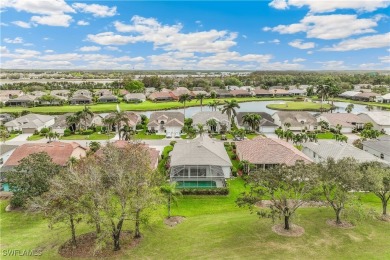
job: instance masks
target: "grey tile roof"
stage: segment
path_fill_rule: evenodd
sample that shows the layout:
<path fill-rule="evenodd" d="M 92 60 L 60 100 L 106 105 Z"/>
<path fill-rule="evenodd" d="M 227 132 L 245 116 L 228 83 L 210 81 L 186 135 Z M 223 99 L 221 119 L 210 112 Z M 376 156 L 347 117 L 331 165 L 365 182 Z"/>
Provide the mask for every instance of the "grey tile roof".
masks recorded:
<path fill-rule="evenodd" d="M 316 125 L 318 124 L 316 119 L 313 115 L 308 112 L 302 111 L 296 111 L 292 112 L 288 111 L 278 111 L 280 112 L 276 112 L 276 113 L 279 117 L 282 124 L 286 123 L 290 123 L 292 127 L 301 126 L 303 126 L 302 125 L 301 121 L 305 121 L 303 125 Z"/>
<path fill-rule="evenodd" d="M 390 113 L 387 111 L 374 111 L 372 112 L 363 112 L 358 115 L 363 114 L 364 114 L 368 116 L 372 121 L 381 126 L 390 126 Z"/>
<path fill-rule="evenodd" d="M 184 125 L 184 114 L 180 112 L 170 112 L 161 111 L 157 112 L 153 112 L 150 116 L 150 118 L 148 126 L 155 126 L 155 123 L 156 121 L 158 126 L 159 124 L 159 122 L 157 121 L 161 120 L 161 117 L 165 117 L 164 120 L 166 117 L 166 123 L 169 123 L 171 120 L 176 119 L 176 120 Z"/>
<path fill-rule="evenodd" d="M 130 94 L 126 94 L 124 97 L 125 100 L 129 100 L 133 99 L 144 100 L 146 99 L 146 96 L 144 94 L 140 93 L 128 93 Z"/>
<path fill-rule="evenodd" d="M 202 165 L 225 166 L 232 166 L 231 162 L 227 153 L 222 143 L 213 141 L 209 137 L 205 136 L 194 140 L 180 143 L 176 143 L 172 152 L 171 153 L 171 157 L 170 166 L 191 165 Z"/>
<path fill-rule="evenodd" d="M 390 155 L 390 136 L 382 136 L 377 139 L 373 139 L 361 142 L 363 143 L 363 147 L 367 147 L 377 151 L 384 154 Z"/>
<path fill-rule="evenodd" d="M 385 161 L 378 158 L 371 154 L 359 149 L 352 145 L 346 143 L 340 142 L 333 140 L 319 140 L 317 143 L 313 142 L 302 143 L 303 149 L 307 148 L 311 150 L 324 159 L 330 158 L 334 158 L 335 160 L 339 160 L 343 158 L 351 157 L 355 159 L 359 162 L 377 161 L 386 164 L 390 164 Z"/>
<path fill-rule="evenodd" d="M 238 124 L 241 125 L 243 124 L 243 116 L 247 114 L 256 114 L 260 115 L 262 119 L 265 119 L 271 122 L 273 122 L 274 121 L 271 115 L 267 113 L 263 112 L 238 112 L 236 117 L 237 119 Z"/>
<path fill-rule="evenodd" d="M 6 123 L 5 122 L 5 126 L 21 126 L 24 128 L 39 127 L 43 125 L 47 122 L 55 118 L 52 116 L 36 114 L 29 114 L 15 119 Z"/>
<path fill-rule="evenodd" d="M 17 148 L 18 146 L 19 145 L 14 145 L 0 144 L 0 155 L 2 155 Z"/>
<path fill-rule="evenodd" d="M 194 115 L 193 114 L 192 120 L 193 118 L 193 124 L 196 125 L 200 123 L 201 124 L 206 124 L 206 122 L 210 119 L 215 119 L 219 122 L 227 121 L 225 122 L 228 124 L 229 124 L 229 120 L 227 114 L 223 114 L 219 111 L 205 111 L 203 112 L 199 112 Z"/>

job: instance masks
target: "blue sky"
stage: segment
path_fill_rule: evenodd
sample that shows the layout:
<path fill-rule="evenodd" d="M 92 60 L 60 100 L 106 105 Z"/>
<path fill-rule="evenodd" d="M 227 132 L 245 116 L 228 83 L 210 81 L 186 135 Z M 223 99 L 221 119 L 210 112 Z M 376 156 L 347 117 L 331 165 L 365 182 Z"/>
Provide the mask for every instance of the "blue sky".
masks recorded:
<path fill-rule="evenodd" d="M 381 0 L 350 1 L 326 0 L 221 1 L 100 1 L 26 0 L 1 0 L 1 68 L 46 69 L 162 69 L 229 70 L 313 70 L 370 69 L 390 69 L 390 16 L 390 1 Z"/>

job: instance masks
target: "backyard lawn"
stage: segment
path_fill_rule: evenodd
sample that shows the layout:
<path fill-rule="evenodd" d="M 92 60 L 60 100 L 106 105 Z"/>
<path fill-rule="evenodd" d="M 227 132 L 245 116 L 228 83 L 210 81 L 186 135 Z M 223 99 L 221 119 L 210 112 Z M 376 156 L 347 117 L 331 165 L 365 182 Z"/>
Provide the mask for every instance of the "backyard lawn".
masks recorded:
<path fill-rule="evenodd" d="M 30 141 L 35 141 L 40 140 L 44 138 L 45 138 L 45 136 L 37 135 L 32 135 L 28 137 L 27 140 Z"/>
<path fill-rule="evenodd" d="M 7 137 L 6 141 L 11 140 L 17 136 L 19 135 L 17 134 L 10 134 L 8 138 Z"/>
<path fill-rule="evenodd" d="M 136 136 L 135 134 L 134 137 L 135 139 L 150 140 L 155 140 L 164 139 L 165 137 L 165 135 L 149 134 L 145 133 L 147 132 L 142 131 L 141 132 L 137 132 Z"/>
<path fill-rule="evenodd" d="M 270 104 L 266 106 L 267 108 L 276 110 L 291 111 L 320 111 L 321 107 L 320 103 L 306 102 L 286 102 L 282 104 Z M 332 106 L 329 104 L 324 103 L 323 102 L 322 107 L 325 110 L 329 110 Z"/>
<path fill-rule="evenodd" d="M 132 249 L 123 250 L 122 255 L 118 255 L 115 259 L 252 259 L 366 259 L 390 259 L 389 243 L 390 223 L 374 220 L 368 220 L 351 229 L 343 229 L 327 226 L 326 220 L 334 217 L 333 211 L 329 208 L 300 208 L 294 222 L 305 228 L 305 233 L 302 237 L 294 238 L 282 237 L 271 231 L 272 223 L 271 219 L 261 219 L 255 214 L 250 214 L 248 210 L 237 207 L 234 202 L 239 194 L 245 190 L 242 179 L 238 178 L 229 182 L 231 193 L 227 196 L 185 196 L 179 199 L 177 206 L 173 207 L 173 215 L 179 215 L 187 218 L 184 222 L 173 228 L 165 226 L 162 222 L 167 210 L 163 207 L 154 211 L 149 228 L 142 227 L 143 237 L 139 245 Z M 4 212 L 8 201 L 1 201 L 0 228 L 2 238 L 0 250 L 15 249 L 21 250 L 42 249 L 43 255 L 38 259 L 61 259 L 57 253 L 59 246 L 69 239 L 70 235 L 65 225 L 55 225 L 53 229 L 49 229 L 47 220 L 36 214 L 27 214 L 23 212 Z M 365 195 L 361 200 L 367 208 L 380 209 L 380 202 L 375 196 Z M 92 226 L 82 224 L 76 226 L 77 235 L 93 230 Z M 133 229 L 133 223 L 127 221 L 124 229 Z M 7 259 L 20 259 L 17 257 L 7 257 Z"/>
<path fill-rule="evenodd" d="M 112 133 L 108 136 L 107 134 L 103 134 L 93 133 L 89 135 L 77 135 L 79 134 L 67 136 L 63 136 L 59 139 L 64 140 L 107 140 L 111 139 L 116 135 Z"/>
<path fill-rule="evenodd" d="M 323 133 L 318 133 L 317 136 L 318 139 L 332 139 L 334 138 L 334 134 L 330 132 L 327 132 Z"/>

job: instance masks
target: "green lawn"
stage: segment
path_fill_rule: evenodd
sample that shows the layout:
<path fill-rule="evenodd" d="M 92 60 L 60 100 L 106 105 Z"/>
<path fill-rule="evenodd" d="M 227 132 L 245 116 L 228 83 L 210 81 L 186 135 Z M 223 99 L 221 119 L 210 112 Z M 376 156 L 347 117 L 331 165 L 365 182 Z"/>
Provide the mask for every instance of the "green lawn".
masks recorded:
<path fill-rule="evenodd" d="M 317 135 L 318 139 L 332 139 L 334 138 L 334 134 L 330 132 L 325 132 L 327 133 L 318 133 Z"/>
<path fill-rule="evenodd" d="M 252 139 L 260 135 L 256 134 L 246 134 L 246 136 L 248 139 Z M 228 140 L 231 140 L 235 137 L 232 134 L 229 133 L 225 134 L 225 135 Z M 216 138 L 217 140 L 221 140 L 221 136 L 223 135 L 219 134 L 213 134 L 213 138 Z"/>
<path fill-rule="evenodd" d="M 369 102 L 357 101 L 348 99 L 340 98 L 332 98 L 328 100 L 330 100 L 336 102 L 342 102 L 358 104 L 365 105 L 371 105 L 375 107 L 381 107 L 385 108 L 390 109 L 390 105 L 389 103 L 385 103 Z"/>
<path fill-rule="evenodd" d="M 287 102 L 284 104 L 270 104 L 266 106 L 267 108 L 276 110 L 291 111 L 320 111 L 321 107 L 321 103 L 305 102 Z M 331 105 L 325 103 L 322 105 L 323 109 L 328 110 L 331 108 Z"/>
<path fill-rule="evenodd" d="M 8 138 L 7 137 L 6 141 L 11 140 L 17 136 L 19 135 L 17 134 L 10 134 Z"/>
<path fill-rule="evenodd" d="M 390 223 L 372 220 L 359 224 L 354 229 L 341 229 L 327 226 L 325 222 L 334 215 L 330 208 L 303 208 L 298 210 L 293 222 L 305 228 L 305 234 L 298 238 L 281 237 L 271 231 L 272 223 L 270 219 L 259 219 L 256 214 L 250 214 L 248 210 L 239 208 L 235 205 L 235 201 L 240 192 L 245 190 L 242 179 L 238 178 L 229 182 L 231 193 L 227 196 L 185 196 L 179 199 L 177 206 L 173 206 L 173 214 L 185 216 L 186 220 L 181 224 L 173 228 L 168 227 L 161 223 L 166 213 L 165 207 L 154 211 L 149 228 L 141 227 L 144 237 L 138 246 L 132 249 L 124 250 L 122 256 L 114 259 L 269 259 L 390 259 L 389 243 Z M 65 225 L 55 225 L 53 229 L 48 229 L 48 222 L 37 214 L 18 212 L 5 213 L 6 201 L 0 201 L 0 211 L 1 251 L 8 249 L 29 250 L 38 248 L 43 250 L 43 255 L 38 259 L 61 259 L 57 254 L 59 246 L 71 237 Z M 361 200 L 366 207 L 379 209 L 380 205 L 379 200 L 373 195 L 364 195 Z M 78 224 L 76 230 L 78 235 L 90 231 L 94 228 L 85 224 Z M 133 229 L 133 224 L 127 221 L 123 229 Z M 19 259 L 19 257 L 7 257 L 7 259 Z"/>
<path fill-rule="evenodd" d="M 32 135 L 28 137 L 27 140 L 30 141 L 35 141 L 40 140 L 44 138 L 45 138 L 45 136 L 37 135 Z"/>
<path fill-rule="evenodd" d="M 64 140 L 107 140 L 111 139 L 116 135 L 112 133 L 108 136 L 107 134 L 102 134 L 94 133 L 90 135 L 81 135 L 77 134 L 68 136 L 63 136 L 59 139 Z"/>
<path fill-rule="evenodd" d="M 136 139 L 151 140 L 155 140 L 164 139 L 165 137 L 165 135 L 150 134 L 146 134 L 146 132 L 142 131 L 141 132 L 137 132 L 136 136 L 135 134 L 134 137 Z"/>
<path fill-rule="evenodd" d="M 2 108 L 2 112 L 20 112 L 24 110 L 28 110 L 34 113 L 47 114 L 64 114 L 64 113 L 81 111 L 85 107 L 82 105 L 65 105 L 63 106 L 45 106 L 28 108 L 22 107 L 6 107 Z M 179 102 L 175 101 L 169 102 L 156 102 L 147 101 L 140 103 L 136 104 L 130 103 L 120 103 L 119 106 L 121 110 L 142 111 L 150 111 L 170 109 L 174 109 L 183 108 L 183 104 Z M 109 103 L 107 104 L 95 104 L 87 106 L 94 112 L 98 112 L 102 113 L 116 111 L 117 107 L 117 103 Z M 273 100 L 289 100 L 293 99 L 289 97 L 263 98 L 250 97 L 246 98 L 234 98 L 218 99 L 222 102 L 225 100 L 231 100 L 235 99 L 239 102 L 262 101 Z M 200 102 L 199 104 L 195 99 L 186 103 L 186 107 L 200 106 Z M 204 106 L 208 106 L 206 105 L 215 99 L 205 99 L 203 102 Z"/>

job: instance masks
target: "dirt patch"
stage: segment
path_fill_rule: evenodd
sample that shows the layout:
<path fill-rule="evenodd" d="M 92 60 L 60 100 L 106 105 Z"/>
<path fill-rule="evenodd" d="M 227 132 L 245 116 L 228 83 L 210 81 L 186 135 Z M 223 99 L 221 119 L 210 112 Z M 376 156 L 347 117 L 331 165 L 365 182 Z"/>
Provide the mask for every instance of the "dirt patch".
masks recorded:
<path fill-rule="evenodd" d="M 181 216 L 173 216 L 169 218 L 164 219 L 164 223 L 167 225 L 171 227 L 173 227 L 181 223 L 185 220 L 185 218 Z"/>
<path fill-rule="evenodd" d="M 346 229 L 353 228 L 354 226 L 353 224 L 346 221 L 342 221 L 341 224 L 337 224 L 336 221 L 337 220 L 330 220 L 330 219 L 326 221 L 327 225 L 334 227 L 336 227 Z"/>
<path fill-rule="evenodd" d="M 290 230 L 285 230 L 283 224 L 279 224 L 272 227 L 272 231 L 278 234 L 278 235 L 290 237 L 298 237 L 302 236 L 305 232 L 304 228 L 297 225 L 292 224 L 290 228 Z"/>
<path fill-rule="evenodd" d="M 94 232 L 81 235 L 76 238 L 77 243 L 77 247 L 73 247 L 70 240 L 68 241 L 59 248 L 59 253 L 62 257 L 69 258 L 103 258 L 107 257 L 120 256 L 125 250 L 130 248 L 135 247 L 140 243 L 140 239 L 134 239 L 131 231 L 122 231 L 120 240 L 121 246 L 121 250 L 117 251 L 113 251 L 113 246 L 114 245 L 110 244 L 105 248 L 100 251 L 95 251 L 96 240 L 97 238 Z"/>
<path fill-rule="evenodd" d="M 379 220 L 387 222 L 390 222 L 390 215 L 381 215 L 379 218 L 378 216 Z"/>
<path fill-rule="evenodd" d="M 309 202 L 304 202 L 301 207 L 324 207 L 328 205 L 326 202 L 320 201 L 307 201 Z M 266 208 L 272 205 L 272 201 L 268 200 L 264 200 L 260 201 L 255 204 L 257 207 Z"/>

